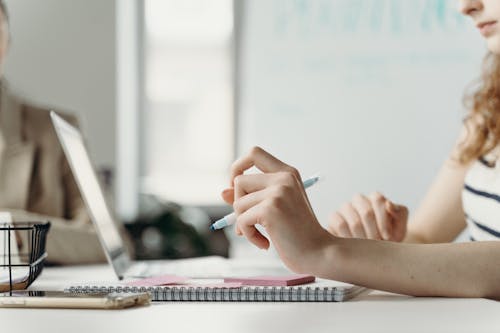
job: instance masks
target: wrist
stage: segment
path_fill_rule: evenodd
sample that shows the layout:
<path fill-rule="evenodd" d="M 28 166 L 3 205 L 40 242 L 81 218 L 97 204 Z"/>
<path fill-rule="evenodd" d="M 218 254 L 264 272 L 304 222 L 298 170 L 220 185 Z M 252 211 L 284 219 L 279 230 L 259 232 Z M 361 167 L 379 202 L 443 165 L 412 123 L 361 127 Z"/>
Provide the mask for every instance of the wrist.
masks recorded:
<path fill-rule="evenodd" d="M 324 242 L 318 255 L 320 259 L 316 261 L 317 265 L 312 268 L 311 273 L 315 276 L 321 278 L 347 282 L 347 273 L 349 270 L 349 266 L 352 261 L 351 256 L 353 241 L 352 239 L 348 239 L 336 237 L 329 234 L 329 240 Z"/>
<path fill-rule="evenodd" d="M 306 267 L 304 267 L 304 271 L 315 276 L 324 278 L 328 275 L 328 273 L 336 261 L 337 254 L 336 254 L 338 246 L 339 238 L 334 236 L 329 233 L 325 231 L 323 235 L 315 241 L 315 250 L 310 252 L 308 256 L 304 262 L 306 263 Z"/>

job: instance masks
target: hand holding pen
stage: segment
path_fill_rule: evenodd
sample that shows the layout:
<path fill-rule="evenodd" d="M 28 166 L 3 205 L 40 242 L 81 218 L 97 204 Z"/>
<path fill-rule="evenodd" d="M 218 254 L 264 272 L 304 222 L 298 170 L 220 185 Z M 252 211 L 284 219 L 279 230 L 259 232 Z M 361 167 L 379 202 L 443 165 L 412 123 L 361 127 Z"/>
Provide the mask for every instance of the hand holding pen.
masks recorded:
<path fill-rule="evenodd" d="M 227 190 L 223 196 L 227 203 L 232 204 L 237 216 L 236 227 L 236 233 L 243 236 L 257 247 L 263 249 L 268 249 L 271 242 L 285 265 L 294 272 L 306 272 L 314 275 L 316 270 L 322 267 L 317 263 L 327 259 L 323 257 L 336 238 L 326 231 L 318 222 L 310 204 L 298 171 L 257 146 L 248 154 L 234 162 L 231 169 L 231 182 L 232 188 Z M 256 174 L 245 174 L 245 170 L 255 167 L 263 172 Z M 268 237 L 264 236 L 256 227 L 257 223 L 264 228 Z M 307 184 L 317 180 L 310 180 Z"/>
<path fill-rule="evenodd" d="M 213 223 L 210 227 L 210 230 L 217 230 L 222 229 L 235 223 L 236 223 L 237 216 L 234 212 L 232 213 L 227 215 Z M 320 177 L 318 176 L 313 176 L 303 181 L 303 185 L 304 189 L 306 189 L 312 186 L 317 183 L 320 179 Z"/>

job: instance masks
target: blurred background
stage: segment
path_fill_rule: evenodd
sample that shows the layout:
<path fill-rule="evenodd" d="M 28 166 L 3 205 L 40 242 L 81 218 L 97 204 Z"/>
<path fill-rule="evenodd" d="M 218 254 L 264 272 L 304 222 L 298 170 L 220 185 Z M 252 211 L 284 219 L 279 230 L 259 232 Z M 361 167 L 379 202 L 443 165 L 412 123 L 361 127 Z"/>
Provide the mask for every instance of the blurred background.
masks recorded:
<path fill-rule="evenodd" d="M 12 45 L 6 66 L 6 76 L 13 90 L 37 103 L 70 111 L 80 118 L 92 158 L 103 179 L 118 216 L 123 222 L 132 222 L 155 205 L 170 209 L 182 221 L 201 234 L 205 233 L 209 223 L 232 210 L 221 201 L 219 193 L 228 185 L 228 172 L 231 161 L 258 144 L 298 168 L 304 177 L 318 173 L 326 177 L 323 182 L 309 191 L 311 202 L 321 223 L 327 225 L 329 214 L 358 192 L 380 191 L 395 201 L 415 209 L 456 138 L 465 112 L 461 99 L 467 86 L 479 76 L 481 61 L 486 49 L 473 25 L 457 12 L 457 1 L 441 0 L 83 0 L 7 0 L 12 26 Z M 233 256 L 266 255 L 234 236 L 232 227 L 225 231 L 230 243 L 228 249 L 224 239 L 210 239 L 214 253 Z M 144 258 L 162 242 L 161 234 L 152 229 L 141 234 Z"/>

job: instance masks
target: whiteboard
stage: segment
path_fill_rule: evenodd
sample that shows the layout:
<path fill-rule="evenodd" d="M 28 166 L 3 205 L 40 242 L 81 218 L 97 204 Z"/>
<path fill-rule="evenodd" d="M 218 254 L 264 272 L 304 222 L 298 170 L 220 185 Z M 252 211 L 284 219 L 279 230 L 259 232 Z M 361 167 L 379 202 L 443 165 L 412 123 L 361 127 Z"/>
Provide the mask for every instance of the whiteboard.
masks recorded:
<path fill-rule="evenodd" d="M 368 193 L 378 190 L 394 200 L 415 208 L 450 150 L 458 134 L 465 111 L 461 103 L 464 90 L 480 73 L 481 61 L 486 51 L 484 43 L 473 25 L 457 11 L 457 1 L 440 0 L 249 0 L 241 2 L 240 44 L 238 48 L 237 75 L 238 116 L 237 131 L 237 154 L 246 153 L 251 146 L 260 145 L 285 161 L 297 167 L 305 177 L 318 172 L 326 177 L 323 183 L 309 190 L 311 202 L 322 224 L 326 224 L 328 215 L 356 193 Z"/>

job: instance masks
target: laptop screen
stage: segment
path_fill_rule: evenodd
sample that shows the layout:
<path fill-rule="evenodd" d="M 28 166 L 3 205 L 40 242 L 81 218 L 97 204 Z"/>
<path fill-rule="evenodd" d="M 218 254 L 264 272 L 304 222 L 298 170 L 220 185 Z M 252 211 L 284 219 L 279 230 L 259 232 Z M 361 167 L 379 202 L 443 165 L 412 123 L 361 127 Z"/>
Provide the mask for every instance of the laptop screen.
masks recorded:
<path fill-rule="evenodd" d="M 52 112 L 51 115 L 53 123 L 62 146 L 91 218 L 95 225 L 101 242 L 108 258 L 112 264 L 114 259 L 123 254 L 125 251 L 123 242 L 112 214 L 108 206 L 86 149 L 80 132 L 74 127 Z"/>

